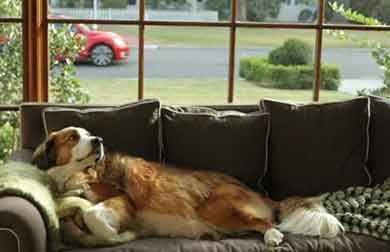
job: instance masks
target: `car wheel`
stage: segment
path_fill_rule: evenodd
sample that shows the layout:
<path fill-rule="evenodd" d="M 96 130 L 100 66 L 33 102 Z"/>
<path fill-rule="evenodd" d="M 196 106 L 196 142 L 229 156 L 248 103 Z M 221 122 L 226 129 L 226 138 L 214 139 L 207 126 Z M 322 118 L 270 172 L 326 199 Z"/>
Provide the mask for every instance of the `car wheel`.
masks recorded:
<path fill-rule="evenodd" d="M 91 59 L 94 65 L 95 64 L 97 66 L 105 66 L 109 65 L 113 62 L 114 56 L 112 49 L 109 46 L 101 44 L 99 45 L 97 45 L 92 49 L 91 54 Z"/>

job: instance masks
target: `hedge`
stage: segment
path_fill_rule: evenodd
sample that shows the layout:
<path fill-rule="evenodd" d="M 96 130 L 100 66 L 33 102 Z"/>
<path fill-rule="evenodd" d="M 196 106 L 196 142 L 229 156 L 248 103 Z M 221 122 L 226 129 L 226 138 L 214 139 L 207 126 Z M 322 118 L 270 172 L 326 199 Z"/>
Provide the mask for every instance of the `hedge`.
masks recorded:
<path fill-rule="evenodd" d="M 311 89 L 313 85 L 314 75 L 314 69 L 313 65 L 296 65 L 289 66 L 279 65 L 275 65 L 268 63 L 267 59 L 259 57 L 247 57 L 240 60 L 240 76 L 249 81 L 258 82 L 260 85 L 265 86 L 282 89 Z M 321 69 L 321 88 L 328 90 L 337 90 L 340 84 L 340 71 L 337 65 L 322 64 Z"/>

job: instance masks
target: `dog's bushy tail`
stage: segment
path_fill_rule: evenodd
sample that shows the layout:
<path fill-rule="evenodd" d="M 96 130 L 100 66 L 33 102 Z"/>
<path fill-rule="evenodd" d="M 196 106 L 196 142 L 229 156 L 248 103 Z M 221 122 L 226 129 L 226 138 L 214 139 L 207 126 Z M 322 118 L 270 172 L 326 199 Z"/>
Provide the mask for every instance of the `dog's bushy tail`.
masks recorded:
<path fill-rule="evenodd" d="M 336 236 L 344 231 L 342 224 L 332 215 L 326 212 L 325 208 L 321 206 L 321 205 L 317 198 L 311 198 L 307 199 L 298 199 L 300 200 L 299 204 L 291 204 L 297 206 L 292 208 L 282 217 L 281 222 L 278 226 L 279 230 L 283 232 L 287 232 L 295 234 L 299 234 L 311 236 L 317 236 L 327 238 L 331 238 Z"/>

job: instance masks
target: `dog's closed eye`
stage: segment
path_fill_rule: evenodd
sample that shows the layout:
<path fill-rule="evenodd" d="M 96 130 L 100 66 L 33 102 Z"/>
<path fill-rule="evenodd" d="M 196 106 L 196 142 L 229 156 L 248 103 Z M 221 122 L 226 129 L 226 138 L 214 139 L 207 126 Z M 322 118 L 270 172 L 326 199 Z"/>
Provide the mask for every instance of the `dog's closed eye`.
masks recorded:
<path fill-rule="evenodd" d="M 75 133 L 73 133 L 73 134 L 69 136 L 68 141 L 69 141 L 73 142 L 78 140 L 79 139 L 79 135 L 78 135 Z"/>

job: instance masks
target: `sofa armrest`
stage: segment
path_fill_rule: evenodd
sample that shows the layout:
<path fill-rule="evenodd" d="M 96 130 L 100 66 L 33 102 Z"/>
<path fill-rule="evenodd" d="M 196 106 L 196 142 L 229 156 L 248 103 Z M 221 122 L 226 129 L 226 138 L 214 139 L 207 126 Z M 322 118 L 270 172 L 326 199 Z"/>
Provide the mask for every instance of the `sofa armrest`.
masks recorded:
<path fill-rule="evenodd" d="M 41 246 L 45 245 L 47 250 L 58 250 L 62 247 L 59 226 L 59 221 L 56 212 L 56 205 L 52 189 L 54 185 L 49 177 L 45 172 L 26 162 L 10 161 L 0 167 L 0 228 L 4 227 L 13 230 L 20 230 L 17 232 L 28 232 L 23 236 L 30 237 L 23 240 L 22 244 L 32 244 L 26 250 L 22 247 L 21 251 L 43 251 Z M 14 200 L 8 200 L 9 196 Z M 10 234 L 8 234 L 8 240 L 10 240 Z M 0 247 L 3 245 L 0 239 Z M 38 227 L 38 231 L 33 229 Z M 36 250 L 33 246 L 38 246 Z M 8 223 L 7 220 L 13 220 Z"/>
<path fill-rule="evenodd" d="M 0 198 L 0 242 L 2 251 L 13 252 L 42 252 L 46 251 L 47 239 L 45 224 L 41 215 L 37 208 L 27 200 L 19 197 L 4 197 Z"/>

